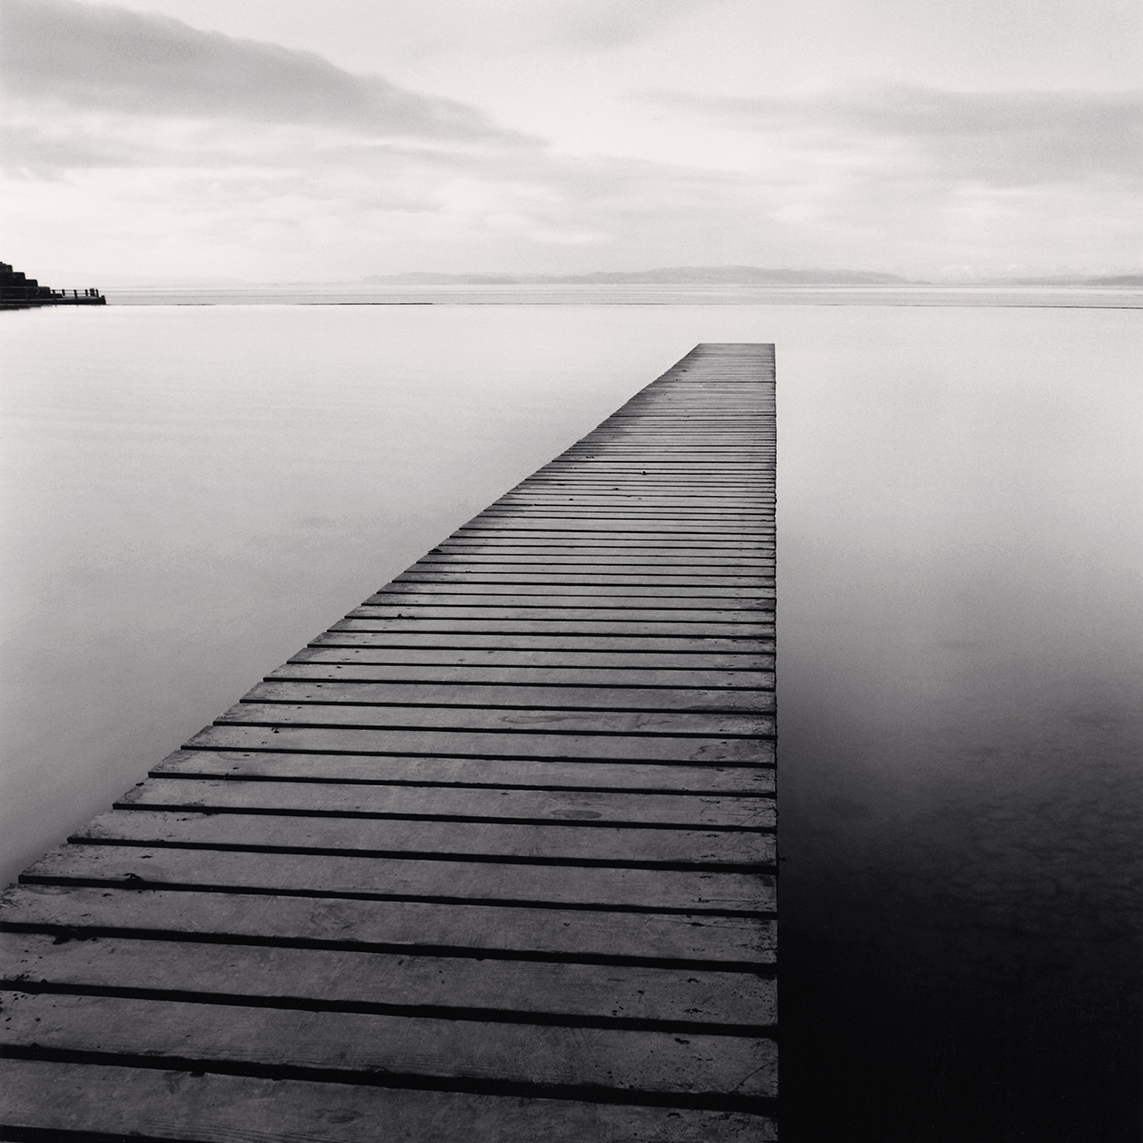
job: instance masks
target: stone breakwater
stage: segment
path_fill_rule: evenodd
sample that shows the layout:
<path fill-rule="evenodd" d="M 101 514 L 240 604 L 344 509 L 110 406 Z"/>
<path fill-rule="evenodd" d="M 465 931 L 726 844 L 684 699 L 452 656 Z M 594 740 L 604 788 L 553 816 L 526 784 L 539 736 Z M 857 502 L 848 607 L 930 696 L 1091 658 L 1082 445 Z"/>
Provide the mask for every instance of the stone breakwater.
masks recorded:
<path fill-rule="evenodd" d="M 46 305 L 106 305 L 106 298 L 95 288 L 64 290 L 55 290 L 39 283 L 37 279 L 29 278 L 22 272 L 14 270 L 12 265 L 0 262 L 0 308 L 22 308 Z"/>

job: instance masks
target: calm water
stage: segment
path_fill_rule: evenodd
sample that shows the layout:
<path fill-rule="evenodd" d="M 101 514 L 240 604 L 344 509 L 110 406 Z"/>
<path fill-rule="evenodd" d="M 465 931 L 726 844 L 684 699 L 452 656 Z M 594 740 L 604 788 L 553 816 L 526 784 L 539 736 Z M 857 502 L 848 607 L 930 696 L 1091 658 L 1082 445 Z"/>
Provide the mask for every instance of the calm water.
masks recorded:
<path fill-rule="evenodd" d="M 582 434 L 701 339 L 777 342 L 780 460 L 780 659 L 784 1079 L 790 1100 L 787 1139 L 908 1141 L 1135 1140 L 1138 1113 L 1140 838 L 1143 834 L 1143 404 L 1137 313 L 1109 309 L 835 305 L 247 306 L 129 306 L 3 314 L 4 751 L 0 780 L 0 870 L 5 880 L 113 798 L 261 676 L 475 512 Z"/>
<path fill-rule="evenodd" d="M 1143 288 L 1046 286 L 1033 288 L 994 286 L 845 286 L 811 285 L 777 286 L 655 284 L 478 285 L 385 285 L 349 282 L 322 284 L 235 285 L 223 288 L 118 288 L 105 291 L 111 303 L 138 305 L 269 304 L 395 305 L 463 304 L 468 305 L 528 305 L 532 304 L 589 305 L 720 305 L 887 306 L 1113 308 L 1143 308 Z"/>

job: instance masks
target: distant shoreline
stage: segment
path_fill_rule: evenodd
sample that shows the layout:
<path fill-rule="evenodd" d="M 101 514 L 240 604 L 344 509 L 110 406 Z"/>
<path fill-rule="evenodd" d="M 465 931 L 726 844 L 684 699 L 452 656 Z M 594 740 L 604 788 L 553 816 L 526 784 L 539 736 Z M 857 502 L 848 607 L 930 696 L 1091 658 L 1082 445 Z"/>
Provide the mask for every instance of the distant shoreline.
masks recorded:
<path fill-rule="evenodd" d="M 856 286 L 640 285 L 623 283 L 612 285 L 447 286 L 415 285 L 402 288 L 345 284 L 320 286 L 170 287 L 127 287 L 105 290 L 111 306 L 310 305 L 343 306 L 408 306 L 457 305 L 482 306 L 837 306 L 1045 308 L 1143 310 L 1143 288 L 1036 286 L 1010 287 L 986 286 Z"/>

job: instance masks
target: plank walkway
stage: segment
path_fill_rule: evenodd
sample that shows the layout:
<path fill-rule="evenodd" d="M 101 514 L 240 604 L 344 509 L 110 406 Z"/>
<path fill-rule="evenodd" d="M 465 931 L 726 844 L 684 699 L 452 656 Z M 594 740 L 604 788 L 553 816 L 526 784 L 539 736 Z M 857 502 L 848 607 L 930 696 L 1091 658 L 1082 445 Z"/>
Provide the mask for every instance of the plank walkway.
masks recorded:
<path fill-rule="evenodd" d="M 106 811 L 28 869 L 3 898 L 2 1138 L 16 1140 L 300 1140 L 427 1143 L 723 1143 L 776 1138 L 774 754 L 774 389 L 771 345 L 702 344 L 571 448 L 521 483 L 270 675 Z"/>

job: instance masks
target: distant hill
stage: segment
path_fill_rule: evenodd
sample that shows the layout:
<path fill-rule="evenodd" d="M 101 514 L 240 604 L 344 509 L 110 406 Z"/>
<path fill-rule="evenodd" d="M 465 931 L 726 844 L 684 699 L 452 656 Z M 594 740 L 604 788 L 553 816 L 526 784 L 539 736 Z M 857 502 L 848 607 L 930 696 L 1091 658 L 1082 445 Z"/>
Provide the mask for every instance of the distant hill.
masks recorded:
<path fill-rule="evenodd" d="M 519 277 L 502 275 L 468 274 L 448 274 L 428 272 L 408 272 L 391 275 L 371 275 L 360 278 L 362 282 L 381 284 L 420 285 L 513 285 L 539 281 L 544 279 Z"/>
<path fill-rule="evenodd" d="M 1143 288 L 1143 274 L 1125 274 L 1085 279 L 1084 284 L 1096 286 Z"/>
<path fill-rule="evenodd" d="M 448 274 L 425 272 L 412 272 L 389 275 L 372 275 L 362 278 L 363 282 L 392 285 L 499 285 L 566 284 L 763 285 L 913 285 L 908 279 L 892 274 L 866 271 L 769 269 L 747 266 L 721 266 L 717 267 L 674 267 L 632 272 L 596 272 L 578 275 L 563 275 Z"/>
<path fill-rule="evenodd" d="M 1047 287 L 1068 288 L 1097 287 L 1126 288 L 1138 289 L 1143 287 L 1143 274 L 1135 273 L 1095 276 L 1077 274 L 1028 277 L 992 277 L 958 284 L 997 287 Z"/>
<path fill-rule="evenodd" d="M 907 284 L 907 279 L 887 273 L 841 270 L 810 270 L 770 269 L 747 266 L 723 266 L 719 267 L 676 267 L 637 272 L 600 272 L 559 278 L 561 282 L 591 284 L 610 284 L 631 283 L 635 284 L 818 285 L 830 284 L 849 285 L 880 285 Z"/>

